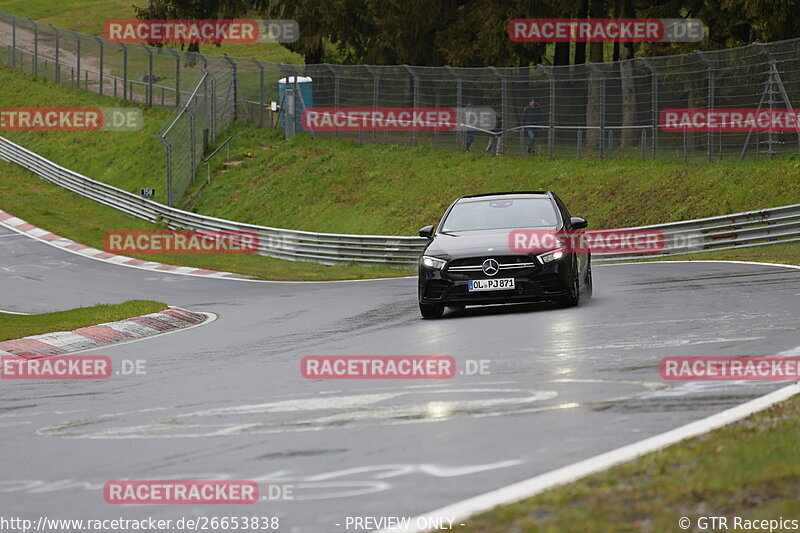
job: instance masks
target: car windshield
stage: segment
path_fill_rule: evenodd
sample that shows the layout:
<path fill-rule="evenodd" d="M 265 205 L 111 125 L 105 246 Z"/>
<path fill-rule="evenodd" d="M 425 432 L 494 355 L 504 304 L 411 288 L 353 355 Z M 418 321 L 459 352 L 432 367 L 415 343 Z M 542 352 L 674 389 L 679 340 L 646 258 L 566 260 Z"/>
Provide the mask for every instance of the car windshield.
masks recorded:
<path fill-rule="evenodd" d="M 453 207 L 442 225 L 441 232 L 456 232 L 461 231 L 545 227 L 549 228 L 557 226 L 558 219 L 554 205 L 549 198 L 522 198 L 508 199 L 489 198 L 477 200 L 473 199 L 459 202 Z"/>

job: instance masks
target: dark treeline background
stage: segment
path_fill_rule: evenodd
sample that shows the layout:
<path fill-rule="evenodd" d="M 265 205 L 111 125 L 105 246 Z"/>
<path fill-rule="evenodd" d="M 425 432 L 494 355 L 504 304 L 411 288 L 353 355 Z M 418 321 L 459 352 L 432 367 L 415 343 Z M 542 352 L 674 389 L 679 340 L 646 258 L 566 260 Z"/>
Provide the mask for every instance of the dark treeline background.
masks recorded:
<path fill-rule="evenodd" d="M 458 67 L 548 65 L 566 65 L 643 56 L 662 55 L 733 47 L 756 41 L 767 42 L 800 36 L 800 0 L 434 0 L 150 0 L 148 7 L 136 9 L 138 18 L 229 18 L 247 16 L 277 19 L 295 19 L 300 25 L 301 39 L 284 47 L 303 55 L 307 64 L 326 62 L 349 64 L 403 64 L 429 66 L 449 65 Z M 699 43 L 555 43 L 515 43 L 507 36 L 507 24 L 512 18 L 572 18 L 647 18 L 701 18 L 707 27 L 706 37 Z"/>

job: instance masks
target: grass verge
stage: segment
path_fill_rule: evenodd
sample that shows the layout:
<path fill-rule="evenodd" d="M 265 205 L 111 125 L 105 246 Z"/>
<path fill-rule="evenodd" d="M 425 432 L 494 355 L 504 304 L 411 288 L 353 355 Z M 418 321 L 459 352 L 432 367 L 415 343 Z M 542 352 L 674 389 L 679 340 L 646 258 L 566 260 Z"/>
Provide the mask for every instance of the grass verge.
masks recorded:
<path fill-rule="evenodd" d="M 561 487 L 554 488 L 535 497 L 510 505 L 501 506 L 467 520 L 467 527 L 458 529 L 464 533 L 557 532 L 606 533 L 628 531 L 658 532 L 681 531 L 678 522 L 683 516 L 691 519 L 692 531 L 699 531 L 698 518 L 702 516 L 727 516 L 729 529 L 733 529 L 733 517 L 754 520 L 798 519 L 800 512 L 796 489 L 800 484 L 800 397 L 794 397 L 736 423 Z"/>
<path fill-rule="evenodd" d="M 800 159 L 793 157 L 771 160 L 728 161 L 715 164 L 633 158 L 598 160 L 502 157 L 443 151 L 432 148 L 383 145 L 359 145 L 354 141 L 339 139 L 313 139 L 305 133 L 285 142 L 274 136 L 267 140 L 272 149 L 249 149 L 254 155 L 212 180 L 193 207 L 201 213 L 248 222 L 321 231 L 332 228 L 344 233 L 411 234 L 424 225 L 438 222 L 445 208 L 458 196 L 508 190 L 554 190 L 563 198 L 573 215 L 588 218 L 592 229 L 634 226 L 689 219 L 794 203 L 800 196 Z M 254 137 L 237 123 L 233 129 L 237 142 L 233 154 L 241 154 L 245 147 L 264 140 L 264 132 Z"/>
<path fill-rule="evenodd" d="M 156 312 L 166 309 L 167 305 L 160 302 L 141 300 L 133 300 L 118 304 L 101 304 L 64 311 L 30 315 L 16 315 L 0 313 L 0 341 L 22 338 L 28 336 L 60 331 L 69 331 L 82 327 L 126 319 Z"/>

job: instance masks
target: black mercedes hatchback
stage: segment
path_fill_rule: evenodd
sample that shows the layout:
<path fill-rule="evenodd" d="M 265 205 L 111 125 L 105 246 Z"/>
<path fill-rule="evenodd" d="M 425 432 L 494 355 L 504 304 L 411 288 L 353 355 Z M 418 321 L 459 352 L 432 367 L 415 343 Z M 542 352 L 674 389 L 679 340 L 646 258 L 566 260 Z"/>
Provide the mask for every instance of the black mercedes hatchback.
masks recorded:
<path fill-rule="evenodd" d="M 551 242 L 549 246 L 530 246 L 521 251 L 511 243 L 512 232 L 578 232 L 587 226 L 586 219 L 571 217 L 562 201 L 551 191 L 495 193 L 460 197 L 448 207 L 437 229 L 428 225 L 418 232 L 429 241 L 419 261 L 418 291 L 420 312 L 424 318 L 441 318 L 446 307 L 463 308 L 469 305 L 483 305 L 550 301 L 573 307 L 592 296 L 592 281 L 590 257 L 589 252 L 575 252 Z"/>

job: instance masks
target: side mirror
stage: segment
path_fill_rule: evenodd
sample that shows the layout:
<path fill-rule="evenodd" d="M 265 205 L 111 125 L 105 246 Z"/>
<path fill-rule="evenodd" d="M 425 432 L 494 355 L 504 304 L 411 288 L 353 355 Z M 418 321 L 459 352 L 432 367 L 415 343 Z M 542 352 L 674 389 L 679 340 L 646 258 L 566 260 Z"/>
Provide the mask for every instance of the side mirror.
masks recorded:
<path fill-rule="evenodd" d="M 420 229 L 418 233 L 420 237 L 424 237 L 425 238 L 430 239 L 433 237 L 433 233 L 434 227 L 433 225 L 429 225 Z"/>
<path fill-rule="evenodd" d="M 570 225 L 572 229 L 582 229 L 587 228 L 588 224 L 587 220 L 584 219 L 579 217 L 571 217 L 570 221 Z"/>

